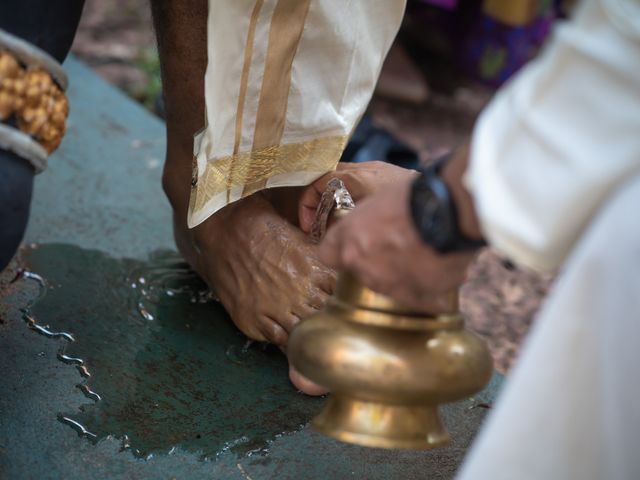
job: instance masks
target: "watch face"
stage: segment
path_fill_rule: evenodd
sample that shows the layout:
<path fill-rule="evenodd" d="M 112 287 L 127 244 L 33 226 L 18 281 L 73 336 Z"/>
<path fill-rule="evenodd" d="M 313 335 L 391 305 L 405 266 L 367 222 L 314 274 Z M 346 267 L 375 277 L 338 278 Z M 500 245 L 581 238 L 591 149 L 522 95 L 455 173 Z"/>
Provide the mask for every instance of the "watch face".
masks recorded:
<path fill-rule="evenodd" d="M 458 229 L 458 225 L 455 205 L 444 182 L 438 175 L 437 171 L 427 170 L 413 182 L 410 198 L 410 205 L 412 220 L 423 241 L 441 253 L 464 250 L 475 250 L 487 244 L 480 239 L 471 239 L 464 237 Z"/>
<path fill-rule="evenodd" d="M 435 248 L 444 248 L 448 244 L 451 237 L 449 218 L 447 210 L 447 205 L 443 205 L 435 196 L 431 196 L 425 209 L 425 217 L 424 219 L 426 231 L 429 232 L 430 242 Z"/>
<path fill-rule="evenodd" d="M 443 249 L 447 247 L 450 242 L 452 237 L 451 224 L 451 216 L 448 193 L 444 185 L 441 180 L 437 179 L 430 181 L 426 187 L 416 199 L 421 205 L 422 214 L 421 216 L 420 229 L 425 240 L 436 249 Z"/>

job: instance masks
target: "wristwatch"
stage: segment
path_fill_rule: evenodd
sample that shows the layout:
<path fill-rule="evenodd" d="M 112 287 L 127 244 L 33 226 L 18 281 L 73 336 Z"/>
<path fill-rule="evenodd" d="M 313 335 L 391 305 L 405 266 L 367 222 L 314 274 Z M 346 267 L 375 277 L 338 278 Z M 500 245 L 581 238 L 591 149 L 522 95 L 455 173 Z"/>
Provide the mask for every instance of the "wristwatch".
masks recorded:
<path fill-rule="evenodd" d="M 422 240 L 437 251 L 441 253 L 474 250 L 486 245 L 483 240 L 477 240 L 466 237 L 460 230 L 458 222 L 458 217 L 455 204 L 447 186 L 439 173 L 451 156 L 447 155 L 435 161 L 433 165 L 421 171 L 421 175 L 415 179 L 411 187 L 410 198 L 410 211 L 413 222 Z"/>

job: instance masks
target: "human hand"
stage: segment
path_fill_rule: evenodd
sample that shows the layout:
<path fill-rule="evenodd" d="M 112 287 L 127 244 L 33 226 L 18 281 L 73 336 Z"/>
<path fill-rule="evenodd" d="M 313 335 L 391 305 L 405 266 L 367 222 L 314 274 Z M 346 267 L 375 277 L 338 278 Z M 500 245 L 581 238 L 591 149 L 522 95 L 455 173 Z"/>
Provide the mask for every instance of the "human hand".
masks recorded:
<path fill-rule="evenodd" d="M 467 267 L 475 256 L 474 252 L 462 252 L 443 255 L 424 244 L 412 222 L 409 211 L 409 195 L 412 178 L 408 177 L 392 184 L 360 202 L 352 212 L 336 222 L 328 231 L 320 246 L 320 261 L 340 271 L 350 271 L 366 286 L 373 290 L 391 297 L 408 307 L 434 314 L 449 312 L 451 308 L 449 293 L 459 287 L 464 281 Z"/>
<path fill-rule="evenodd" d="M 309 185 L 303 192 L 300 198 L 298 211 L 299 227 L 306 233 L 310 232 L 316 213 L 316 209 L 323 193 L 326 189 L 329 181 L 334 178 L 342 180 L 355 202 L 359 201 L 375 192 L 418 175 L 418 171 L 402 168 L 382 161 L 373 161 L 362 163 L 339 163 L 336 170 L 328 173 Z"/>

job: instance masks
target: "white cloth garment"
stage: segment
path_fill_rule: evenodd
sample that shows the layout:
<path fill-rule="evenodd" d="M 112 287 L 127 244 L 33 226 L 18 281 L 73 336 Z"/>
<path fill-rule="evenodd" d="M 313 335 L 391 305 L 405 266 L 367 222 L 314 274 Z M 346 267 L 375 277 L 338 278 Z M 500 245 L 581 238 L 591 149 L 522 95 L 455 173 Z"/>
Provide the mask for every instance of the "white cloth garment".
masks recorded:
<path fill-rule="evenodd" d="M 532 62 L 503 89 L 480 117 L 473 136 L 470 168 L 467 178 L 485 233 L 492 246 L 521 263 L 538 270 L 553 270 L 561 265 L 592 217 L 609 195 L 631 176 L 640 172 L 640 0 L 586 0 L 576 10 L 572 21 L 557 28 L 542 55 Z"/>
<path fill-rule="evenodd" d="M 206 126 L 195 138 L 194 151 L 195 162 L 188 222 L 190 227 L 195 226 L 226 205 L 261 189 L 280 186 L 303 186 L 335 168 L 348 138 L 370 100 L 385 56 L 399 28 L 404 12 L 405 0 L 378 0 L 356 1 L 332 0 L 210 0 L 208 22 L 208 65 L 205 78 Z"/>
<path fill-rule="evenodd" d="M 586 0 L 580 5 L 571 22 L 558 28 L 546 50 L 497 96 L 481 118 L 474 133 L 467 183 L 474 197 L 484 233 L 491 243 L 514 261 L 542 270 L 560 268 L 560 276 L 538 317 L 505 388 L 489 416 L 458 476 L 461 480 L 596 480 L 640 479 L 640 373 L 640 209 L 640 0 Z"/>
<path fill-rule="evenodd" d="M 459 473 L 459 480 L 640 480 L 640 348 L 640 226 L 637 219 L 640 205 L 640 175 L 635 175 L 608 198 L 570 256 L 550 298 L 539 313 L 518 361 Z"/>

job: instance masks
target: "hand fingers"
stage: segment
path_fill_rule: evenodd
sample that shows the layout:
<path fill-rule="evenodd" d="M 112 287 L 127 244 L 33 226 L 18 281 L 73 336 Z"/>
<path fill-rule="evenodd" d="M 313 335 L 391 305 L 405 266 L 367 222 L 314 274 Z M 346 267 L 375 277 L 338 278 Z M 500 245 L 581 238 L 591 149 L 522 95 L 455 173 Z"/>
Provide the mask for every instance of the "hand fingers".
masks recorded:
<path fill-rule="evenodd" d="M 298 211 L 298 219 L 299 225 L 302 231 L 306 234 L 310 234 L 316 215 L 316 208 L 314 207 L 312 208 L 304 206 L 301 204 Z"/>
<path fill-rule="evenodd" d="M 328 266 L 338 271 L 349 271 L 357 275 L 363 267 L 366 267 L 366 261 L 363 266 L 363 260 L 366 256 L 362 243 L 362 237 L 353 236 L 354 228 L 353 217 L 348 217 L 338 221 L 333 227 L 329 229 L 323 240 L 320 244 L 318 253 L 320 260 Z"/>
<path fill-rule="evenodd" d="M 325 191 L 330 180 L 334 178 L 339 178 L 345 181 L 347 187 L 353 196 L 352 187 L 347 180 L 349 176 L 349 171 L 354 169 L 352 164 L 343 164 L 339 163 L 336 170 L 328 173 L 319 178 L 307 187 L 300 196 L 298 210 L 298 217 L 300 227 L 306 234 L 310 233 L 313 222 L 315 218 L 316 210 L 324 191 Z"/>
<path fill-rule="evenodd" d="M 342 231 L 340 221 L 328 230 L 324 238 L 320 243 L 318 251 L 319 259 L 326 265 L 337 270 L 341 270 L 343 266 L 340 261 L 341 257 Z"/>
<path fill-rule="evenodd" d="M 322 194 L 325 190 L 329 181 L 335 176 L 334 172 L 330 172 L 309 185 L 302 193 L 299 200 L 298 209 L 299 224 L 302 231 L 308 234 L 311 230 L 312 225 L 315 218 L 316 210 L 321 198 Z"/>

